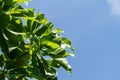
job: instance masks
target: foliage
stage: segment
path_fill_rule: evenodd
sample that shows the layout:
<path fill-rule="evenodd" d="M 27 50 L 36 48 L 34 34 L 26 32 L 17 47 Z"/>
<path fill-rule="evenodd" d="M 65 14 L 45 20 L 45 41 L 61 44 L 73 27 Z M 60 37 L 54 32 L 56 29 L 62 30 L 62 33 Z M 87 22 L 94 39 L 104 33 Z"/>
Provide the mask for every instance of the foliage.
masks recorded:
<path fill-rule="evenodd" d="M 61 36 L 61 32 L 63 31 L 57 28 L 54 28 L 52 23 L 47 20 L 42 13 L 38 12 L 37 14 L 35 13 L 33 8 L 23 8 L 21 5 L 21 3 L 26 3 L 29 1 L 27 0 L 0 0 L 0 47 L 1 51 L 0 60 L 0 80 L 5 80 L 5 78 L 8 78 L 10 80 L 29 80 L 26 78 L 34 78 L 38 80 L 57 80 L 57 72 L 56 70 L 61 67 L 63 67 L 66 71 L 70 73 L 71 72 L 71 68 L 67 61 L 66 57 L 71 55 L 73 54 L 67 51 L 70 51 L 67 49 L 70 49 L 72 53 L 74 48 L 72 48 L 70 40 L 66 38 Z"/>

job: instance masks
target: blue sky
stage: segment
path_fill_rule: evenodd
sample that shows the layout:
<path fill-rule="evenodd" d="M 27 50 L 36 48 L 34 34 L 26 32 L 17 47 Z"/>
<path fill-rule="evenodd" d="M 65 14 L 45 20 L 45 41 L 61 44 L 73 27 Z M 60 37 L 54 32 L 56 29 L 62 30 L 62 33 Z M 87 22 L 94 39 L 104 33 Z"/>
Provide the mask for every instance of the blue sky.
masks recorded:
<path fill-rule="evenodd" d="M 55 27 L 61 28 L 65 32 L 63 35 L 69 38 L 72 42 L 75 49 L 75 57 L 69 57 L 68 60 L 72 67 L 72 75 L 70 76 L 62 69 L 59 70 L 59 80 L 120 80 L 120 0 L 71 0 L 33 0 L 33 2 L 29 3 L 29 7 L 34 7 L 37 12 L 38 8 L 42 13 L 44 13 L 49 20 L 49 21 L 53 22 Z"/>

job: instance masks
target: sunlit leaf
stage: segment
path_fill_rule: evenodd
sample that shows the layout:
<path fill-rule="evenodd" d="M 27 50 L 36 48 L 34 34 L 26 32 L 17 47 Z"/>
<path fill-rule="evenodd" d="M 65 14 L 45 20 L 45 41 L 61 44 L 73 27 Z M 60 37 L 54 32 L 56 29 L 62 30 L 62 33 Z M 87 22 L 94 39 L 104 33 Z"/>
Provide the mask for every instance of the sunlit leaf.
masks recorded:
<path fill-rule="evenodd" d="M 42 44 L 53 47 L 54 48 L 59 48 L 59 45 L 56 43 L 49 41 L 45 40 L 47 41 L 42 41 Z"/>
<path fill-rule="evenodd" d="M 17 17 L 27 17 L 25 16 L 33 17 L 34 15 L 34 9 L 32 8 L 20 9 L 14 8 L 8 12 L 6 13 L 9 15 L 11 15 Z"/>
<path fill-rule="evenodd" d="M 71 71 L 71 66 L 69 65 L 66 57 L 73 55 L 74 54 L 70 54 L 74 51 L 74 49 L 71 44 L 71 41 L 68 39 L 62 36 L 61 33 L 63 32 L 61 29 L 53 27 L 53 23 L 49 22 L 47 18 L 45 18 L 45 15 L 39 11 L 37 12 L 39 13 L 35 13 L 34 8 L 23 8 L 24 4 L 27 5 L 30 0 L 0 0 L 0 48 L 1 52 L 0 59 L 0 80 L 7 80 L 5 79 L 14 80 L 27 80 L 31 79 L 40 80 L 58 80 L 57 77 L 57 69 L 61 67 L 63 67 L 66 71 L 70 73 Z"/>

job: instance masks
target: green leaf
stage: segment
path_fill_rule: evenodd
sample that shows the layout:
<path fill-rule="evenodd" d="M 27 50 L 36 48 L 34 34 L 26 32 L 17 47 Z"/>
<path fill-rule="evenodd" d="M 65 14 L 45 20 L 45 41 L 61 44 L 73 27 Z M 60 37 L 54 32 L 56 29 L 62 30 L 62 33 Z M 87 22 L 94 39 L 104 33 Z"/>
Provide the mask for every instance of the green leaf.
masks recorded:
<path fill-rule="evenodd" d="M 49 78 L 46 80 L 58 80 L 57 77 L 51 77 L 53 78 Z"/>
<path fill-rule="evenodd" d="M 42 76 L 45 77 L 45 70 L 42 62 L 40 61 L 42 60 L 38 60 L 38 64 L 40 64 L 38 66 L 40 70 L 40 73 L 42 73 Z"/>
<path fill-rule="evenodd" d="M 62 40 L 64 45 L 65 43 L 69 49 L 73 51 L 74 51 L 74 49 L 71 44 L 71 41 L 67 38 L 63 37 Z"/>
<path fill-rule="evenodd" d="M 48 63 L 41 55 L 37 53 L 38 54 L 36 54 L 38 58 L 41 62 L 44 68 L 44 69 L 48 69 L 49 67 Z"/>
<path fill-rule="evenodd" d="M 27 18 L 29 19 L 26 18 L 27 23 L 26 21 L 27 24 L 26 29 L 28 32 L 34 32 L 32 31 L 36 32 L 40 25 L 41 25 L 40 22 L 36 21 L 37 20 L 30 18 L 32 19 Z"/>
<path fill-rule="evenodd" d="M 56 49 L 53 53 L 52 51 L 51 54 L 55 54 L 57 56 L 66 54 L 65 53 L 65 49 L 61 48 Z"/>
<path fill-rule="evenodd" d="M 62 40 L 63 40 L 65 44 L 67 44 L 71 45 L 71 41 L 67 38 L 62 38 Z"/>
<path fill-rule="evenodd" d="M 20 49 L 16 47 L 17 48 L 12 49 L 9 54 L 9 58 L 11 59 L 15 59 L 21 56 L 23 53 L 21 50 L 22 49 Z"/>
<path fill-rule="evenodd" d="M 39 11 L 36 17 L 37 20 L 40 20 L 38 21 L 44 25 L 48 24 L 49 22 L 48 21 L 44 16 L 44 14 L 41 14 Z"/>
<path fill-rule="evenodd" d="M 41 23 L 35 21 L 32 23 L 31 30 L 32 31 L 36 32 L 39 27 L 40 27 Z"/>
<path fill-rule="evenodd" d="M 33 71 L 33 74 L 37 79 L 44 80 L 45 75 L 45 71 L 43 66 L 39 58 L 34 54 L 32 56 Z"/>
<path fill-rule="evenodd" d="M 12 69 L 24 67 L 28 65 L 28 62 L 30 58 L 30 54 L 27 52 L 24 53 L 24 54 L 19 57 L 15 60 L 9 60 L 6 64 L 6 68 L 8 69 Z"/>
<path fill-rule="evenodd" d="M 53 25 L 52 23 L 47 23 L 49 24 L 43 25 L 44 26 L 40 28 L 36 33 L 37 36 L 49 36 L 47 35 L 51 34 Z"/>
<path fill-rule="evenodd" d="M 26 80 L 24 79 L 20 79 L 23 78 L 26 76 L 29 76 L 29 74 L 26 68 L 15 68 L 17 69 L 13 69 L 9 71 L 8 79 L 9 78 L 11 80 Z"/>
<path fill-rule="evenodd" d="M 3 53 L 6 59 L 7 58 L 8 60 L 9 48 L 8 50 L 8 45 L 5 39 L 1 30 L 0 31 L 0 46 L 1 50 Z"/>
<path fill-rule="evenodd" d="M 33 77 L 39 80 L 44 80 L 44 78 L 42 74 L 41 72 L 40 74 L 40 69 L 34 66 L 33 69 L 32 75 L 35 76 Z"/>
<path fill-rule="evenodd" d="M 21 19 L 13 19 L 9 22 L 11 23 L 7 26 L 7 30 L 8 29 L 12 31 L 18 33 L 16 34 L 20 33 L 24 33 L 25 31 L 25 27 L 24 27 Z"/>
<path fill-rule="evenodd" d="M 51 66 L 58 68 L 60 68 L 61 65 L 55 60 L 53 60 Z"/>
<path fill-rule="evenodd" d="M 58 28 L 54 28 L 53 31 L 53 33 L 62 33 L 64 31 Z"/>
<path fill-rule="evenodd" d="M 57 48 L 59 49 L 54 50 L 56 51 L 48 52 L 51 57 L 56 58 L 64 58 L 66 56 L 66 52 L 65 49 L 61 48 Z"/>
<path fill-rule="evenodd" d="M 30 17 L 33 17 L 34 15 L 34 9 L 32 8 L 20 9 L 16 8 L 12 8 L 8 13 L 8 15 L 12 15 L 14 17 L 28 17 L 26 16 Z"/>
<path fill-rule="evenodd" d="M 0 80 L 5 80 L 5 76 L 4 71 L 0 70 Z"/>
<path fill-rule="evenodd" d="M 27 4 L 29 2 L 33 0 L 13 0 L 14 2 Z"/>
<path fill-rule="evenodd" d="M 58 43 L 60 46 L 62 43 L 62 37 L 61 36 L 57 37 L 59 36 L 56 37 L 56 36 L 51 40 L 54 42 Z"/>
<path fill-rule="evenodd" d="M 44 14 L 41 14 L 39 11 L 36 17 L 36 19 L 40 21 L 41 22 L 44 18 Z"/>
<path fill-rule="evenodd" d="M 13 0 L 2 0 L 6 3 L 5 4 L 10 6 L 11 4 L 12 6 Z"/>
<path fill-rule="evenodd" d="M 67 70 L 68 73 L 71 73 L 71 67 L 68 63 L 68 61 L 64 58 L 56 58 L 55 61 L 61 65 L 65 70 Z"/>
<path fill-rule="evenodd" d="M 51 41 L 49 41 L 45 40 L 47 41 L 43 41 L 40 43 L 48 46 L 49 46 L 53 48 L 59 48 L 59 45 L 58 44 Z"/>
<path fill-rule="evenodd" d="M 21 35 L 18 35 L 11 31 L 7 29 L 4 29 L 4 32 L 8 40 L 13 43 L 18 42 L 23 42 L 23 39 Z"/>
<path fill-rule="evenodd" d="M 26 29 L 29 33 L 30 32 L 30 28 L 31 26 L 32 20 L 27 19 L 27 24 Z"/>
<path fill-rule="evenodd" d="M 1 29 L 7 26 L 10 20 L 10 19 L 9 15 L 2 14 L 1 16 L 0 14 L 0 29 Z"/>
<path fill-rule="evenodd" d="M 57 72 L 56 68 L 58 68 L 63 67 L 66 71 L 71 72 L 71 68 L 67 61 L 66 57 L 72 55 L 68 52 L 70 48 L 72 51 L 74 50 L 69 39 L 62 37 L 61 33 L 63 32 L 61 29 L 57 28 L 53 28 L 53 24 L 47 20 L 43 14 L 39 12 L 37 15 L 34 11 L 34 8 L 26 8 L 22 7 L 21 3 L 26 4 L 30 0 L 0 0 L 0 48 L 1 52 L 0 59 L 0 80 L 4 80 L 5 78 L 6 77 L 11 80 L 27 80 L 26 77 L 32 78 L 40 80 L 57 80 Z"/>
<path fill-rule="evenodd" d="M 5 61 L 4 58 L 3 54 L 1 54 L 0 57 L 0 65 L 1 67 L 4 66 Z"/>

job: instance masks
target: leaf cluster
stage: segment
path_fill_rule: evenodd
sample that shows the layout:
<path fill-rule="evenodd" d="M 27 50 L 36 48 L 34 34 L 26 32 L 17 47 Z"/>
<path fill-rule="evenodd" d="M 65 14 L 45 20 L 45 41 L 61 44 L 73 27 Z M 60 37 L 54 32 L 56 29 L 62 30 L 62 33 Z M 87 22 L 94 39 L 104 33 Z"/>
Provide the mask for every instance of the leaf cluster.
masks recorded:
<path fill-rule="evenodd" d="M 29 1 L 27 0 L 0 0 L 0 47 L 2 54 L 1 52 L 0 59 L 0 80 L 5 80 L 5 78 L 8 78 L 10 80 L 28 80 L 28 78 L 34 78 L 38 80 L 57 80 L 57 73 L 56 69 L 63 67 L 67 72 L 71 73 L 71 66 L 69 65 L 67 60 L 66 57 L 69 56 L 74 55 L 68 51 L 67 49 L 70 49 L 72 53 L 74 50 L 69 39 L 65 38 L 66 37 L 61 36 L 62 30 L 53 27 L 53 23 L 49 22 L 44 16 L 45 15 L 39 12 L 37 14 L 35 13 L 33 8 L 24 8 L 19 4 L 23 3 L 27 3 Z"/>

